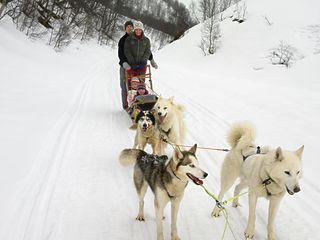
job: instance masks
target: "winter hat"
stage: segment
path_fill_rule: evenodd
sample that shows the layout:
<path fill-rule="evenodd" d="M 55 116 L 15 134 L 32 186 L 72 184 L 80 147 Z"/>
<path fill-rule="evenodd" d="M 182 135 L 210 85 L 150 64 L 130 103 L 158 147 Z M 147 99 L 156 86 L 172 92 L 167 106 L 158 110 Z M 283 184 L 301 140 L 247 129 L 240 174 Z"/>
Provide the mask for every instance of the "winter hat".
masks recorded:
<path fill-rule="evenodd" d="M 144 27 L 142 22 L 140 21 L 136 21 L 133 26 L 134 26 L 134 30 L 138 29 L 142 29 L 140 30 L 144 31 Z"/>
<path fill-rule="evenodd" d="M 137 87 L 137 90 L 142 89 L 146 89 L 146 87 L 144 83 L 140 83 Z"/>
<path fill-rule="evenodd" d="M 128 21 L 126 21 L 124 25 L 125 30 L 128 25 L 129 25 L 133 26 L 133 22 L 130 20 Z"/>
<path fill-rule="evenodd" d="M 140 84 L 140 81 L 138 77 L 132 77 L 131 81 L 131 85 L 136 85 Z"/>

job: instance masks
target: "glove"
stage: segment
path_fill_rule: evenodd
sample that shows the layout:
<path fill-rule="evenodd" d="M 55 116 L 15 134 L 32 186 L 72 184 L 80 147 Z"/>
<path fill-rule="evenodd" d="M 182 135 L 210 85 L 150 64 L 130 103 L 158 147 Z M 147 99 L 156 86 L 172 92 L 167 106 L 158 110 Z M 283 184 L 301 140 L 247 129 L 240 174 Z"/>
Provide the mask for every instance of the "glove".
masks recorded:
<path fill-rule="evenodd" d="M 123 68 L 126 70 L 130 70 L 131 68 L 131 66 L 126 62 L 123 63 Z"/>
<path fill-rule="evenodd" d="M 150 62 L 152 67 L 156 69 L 158 69 L 158 66 L 154 59 L 153 58 Z"/>

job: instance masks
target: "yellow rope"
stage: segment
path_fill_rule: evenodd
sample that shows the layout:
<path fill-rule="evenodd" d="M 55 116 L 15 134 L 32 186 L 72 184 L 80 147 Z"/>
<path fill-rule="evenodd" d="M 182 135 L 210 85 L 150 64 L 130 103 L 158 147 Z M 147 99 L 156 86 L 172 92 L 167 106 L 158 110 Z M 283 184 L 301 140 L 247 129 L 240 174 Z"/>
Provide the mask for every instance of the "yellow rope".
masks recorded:
<path fill-rule="evenodd" d="M 235 240 L 237 240 L 237 239 L 231 227 L 231 225 L 229 221 L 229 216 L 227 210 L 221 205 L 226 203 L 220 203 L 218 199 L 215 195 L 208 191 L 206 187 L 202 185 L 200 185 L 205 191 L 205 192 L 215 200 L 217 205 L 223 213 L 225 218 L 225 224 L 223 232 L 221 239 L 222 240 L 225 238 L 225 234 L 228 227 L 230 230 Z"/>

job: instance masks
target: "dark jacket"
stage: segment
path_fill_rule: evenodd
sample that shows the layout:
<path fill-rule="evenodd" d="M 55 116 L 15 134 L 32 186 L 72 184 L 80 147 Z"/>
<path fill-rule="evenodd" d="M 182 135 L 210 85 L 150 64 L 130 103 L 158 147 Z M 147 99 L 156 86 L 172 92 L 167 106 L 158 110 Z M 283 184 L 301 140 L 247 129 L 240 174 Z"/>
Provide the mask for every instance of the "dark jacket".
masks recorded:
<path fill-rule="evenodd" d="M 118 55 L 120 62 L 119 60 L 119 64 L 121 67 L 123 63 L 128 61 L 124 53 L 124 46 L 126 38 L 130 35 L 126 33 L 125 32 L 125 36 L 124 34 L 120 39 L 118 43 Z M 153 58 L 152 52 L 150 56 L 149 59 L 150 60 L 154 59 Z"/>
<path fill-rule="evenodd" d="M 124 45 L 124 53 L 128 63 L 133 67 L 139 65 L 146 65 L 149 58 L 150 58 L 151 52 L 150 45 L 150 41 L 142 32 L 142 35 L 140 39 L 136 38 L 137 37 L 133 34 L 129 35 L 130 36 L 126 38 Z"/>
<path fill-rule="evenodd" d="M 118 56 L 120 61 L 119 62 L 119 63 L 121 67 L 124 62 L 127 62 L 127 59 L 124 53 L 124 46 L 126 38 L 130 35 L 126 33 L 126 34 L 121 37 L 118 43 Z"/>

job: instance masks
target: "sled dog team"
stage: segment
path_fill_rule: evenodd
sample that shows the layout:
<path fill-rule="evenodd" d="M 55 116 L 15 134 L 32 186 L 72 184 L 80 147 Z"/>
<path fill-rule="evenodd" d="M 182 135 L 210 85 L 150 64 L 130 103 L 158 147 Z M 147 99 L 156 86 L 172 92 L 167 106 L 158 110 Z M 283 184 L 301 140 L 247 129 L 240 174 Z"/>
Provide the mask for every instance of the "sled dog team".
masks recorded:
<path fill-rule="evenodd" d="M 137 127 L 133 149 L 124 149 L 119 156 L 120 163 L 125 166 L 134 164 L 133 180 L 139 199 L 139 208 L 136 220 L 144 221 L 144 197 L 149 185 L 154 195 L 154 202 L 157 232 L 157 240 L 164 240 L 162 220 L 164 208 L 171 201 L 171 240 L 180 240 L 177 229 L 177 217 L 180 203 L 183 197 L 185 188 L 190 180 L 196 182 L 207 177 L 208 173 L 201 169 L 196 154 L 197 148 L 196 144 L 188 150 L 182 149 L 176 146 L 173 152 L 173 156 L 169 159 L 165 154 L 165 150 L 168 144 L 183 144 L 185 135 L 185 126 L 183 118 L 183 107 L 174 103 L 173 98 L 168 99 L 160 97 L 154 107 L 152 111 L 141 111 L 136 119 Z M 301 161 L 304 146 L 294 151 L 285 150 L 280 147 L 273 149 L 266 147 L 260 147 L 256 145 L 254 128 L 250 122 L 240 122 L 232 125 L 227 134 L 227 140 L 230 146 L 230 150 L 225 157 L 221 168 L 219 202 L 223 201 L 224 194 L 230 189 L 237 179 L 241 179 L 234 189 L 234 195 L 238 195 L 244 188 L 248 188 L 249 212 L 247 226 L 244 233 L 246 239 L 253 239 L 255 226 L 257 198 L 264 197 L 269 201 L 269 208 L 267 228 L 268 240 L 275 240 L 274 222 L 280 202 L 286 192 L 292 195 L 300 191 L 299 180 L 302 176 Z M 217 218 L 220 214 L 220 208 L 216 204 L 211 215 Z M 233 208 L 240 206 L 239 198 L 235 198 L 232 203 Z M 148 154 L 144 150 L 148 143 L 152 148 L 152 154 Z"/>

